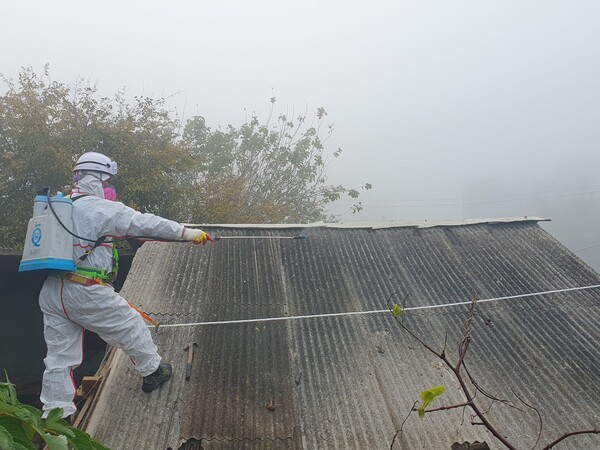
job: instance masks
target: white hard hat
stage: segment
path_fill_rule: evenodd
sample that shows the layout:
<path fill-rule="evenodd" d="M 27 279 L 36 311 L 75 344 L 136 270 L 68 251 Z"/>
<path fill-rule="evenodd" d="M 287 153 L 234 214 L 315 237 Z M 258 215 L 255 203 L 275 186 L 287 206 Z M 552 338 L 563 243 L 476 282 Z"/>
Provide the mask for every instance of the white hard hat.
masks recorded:
<path fill-rule="evenodd" d="M 113 161 L 106 155 L 96 152 L 86 152 L 79 157 L 75 166 L 74 171 L 91 171 L 98 172 L 112 176 L 116 176 L 118 168 L 117 163 Z"/>

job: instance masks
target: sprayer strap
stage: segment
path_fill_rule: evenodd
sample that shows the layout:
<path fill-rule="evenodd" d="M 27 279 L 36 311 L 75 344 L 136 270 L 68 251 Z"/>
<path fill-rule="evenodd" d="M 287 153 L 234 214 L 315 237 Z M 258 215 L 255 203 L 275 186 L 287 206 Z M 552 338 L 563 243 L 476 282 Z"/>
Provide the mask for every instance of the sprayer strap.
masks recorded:
<path fill-rule="evenodd" d="M 93 268 L 80 267 L 74 272 L 78 275 L 89 278 L 94 279 L 98 279 L 104 282 L 109 281 L 111 275 L 105 270 L 101 270 Z"/>
<path fill-rule="evenodd" d="M 81 199 L 81 198 L 89 196 L 91 194 L 81 194 L 81 195 L 74 197 L 70 197 L 73 202 L 75 202 L 77 200 Z"/>
<path fill-rule="evenodd" d="M 108 236 L 102 236 L 97 240 L 96 240 L 92 248 L 88 250 L 77 260 L 75 264 L 78 265 L 82 262 L 86 260 L 89 255 L 98 247 L 103 244 L 107 237 Z"/>
<path fill-rule="evenodd" d="M 69 281 L 88 286 L 99 284 L 103 285 L 111 282 L 111 278 L 110 274 L 107 274 L 105 270 L 99 270 L 92 268 L 79 268 L 74 272 L 67 272 L 54 275 L 56 277 L 60 279 L 65 279 Z"/>
<path fill-rule="evenodd" d="M 99 278 L 95 278 L 84 275 L 79 274 L 75 272 L 69 272 L 60 275 L 59 278 L 65 279 L 72 282 L 86 286 L 90 286 L 98 284 L 102 285 L 105 283 Z"/>

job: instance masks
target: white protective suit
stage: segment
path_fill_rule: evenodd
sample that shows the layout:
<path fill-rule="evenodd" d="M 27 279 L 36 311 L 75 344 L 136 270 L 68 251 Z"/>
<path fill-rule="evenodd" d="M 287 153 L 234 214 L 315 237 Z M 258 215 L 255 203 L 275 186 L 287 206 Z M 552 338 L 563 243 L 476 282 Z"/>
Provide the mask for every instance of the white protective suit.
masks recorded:
<path fill-rule="evenodd" d="M 109 285 L 97 285 L 87 286 L 49 275 L 38 297 L 44 320 L 44 335 L 47 346 L 47 352 L 40 399 L 43 404 L 44 418 L 53 408 L 62 407 L 64 418 L 76 412 L 74 401 L 76 389 L 71 371 L 83 362 L 83 340 L 84 328 L 93 331 L 109 344 L 121 348 L 130 357 L 141 376 L 152 374 L 159 366 L 161 359 L 143 318 Z M 73 202 L 73 233 L 95 241 L 103 235 L 122 236 L 148 236 L 167 239 L 181 239 L 185 227 L 175 222 L 150 214 L 143 214 L 132 209 L 119 202 L 104 200 L 102 181 L 92 175 L 86 175 L 73 187 L 72 198 L 87 194 Z M 112 244 L 106 243 L 96 248 L 80 266 L 108 270 L 112 270 Z M 74 238 L 73 256 L 76 261 L 93 243 Z"/>

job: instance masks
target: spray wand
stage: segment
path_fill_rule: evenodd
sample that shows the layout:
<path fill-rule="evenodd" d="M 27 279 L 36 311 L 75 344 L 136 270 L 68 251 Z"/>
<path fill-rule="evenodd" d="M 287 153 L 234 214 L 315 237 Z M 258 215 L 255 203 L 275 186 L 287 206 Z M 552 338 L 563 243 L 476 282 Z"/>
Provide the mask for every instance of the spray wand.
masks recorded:
<path fill-rule="evenodd" d="M 215 241 L 226 239 L 285 239 L 300 240 L 304 240 L 308 238 L 308 235 L 300 234 L 296 236 L 212 236 Z"/>

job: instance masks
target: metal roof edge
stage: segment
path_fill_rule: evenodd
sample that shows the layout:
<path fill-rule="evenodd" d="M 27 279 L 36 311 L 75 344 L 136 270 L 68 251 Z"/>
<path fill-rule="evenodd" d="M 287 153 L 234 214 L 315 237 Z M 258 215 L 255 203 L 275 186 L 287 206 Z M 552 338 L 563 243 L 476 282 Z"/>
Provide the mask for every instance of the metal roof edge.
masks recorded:
<path fill-rule="evenodd" d="M 320 228 L 345 229 L 376 229 L 399 228 L 426 228 L 446 226 L 459 226 L 483 224 L 494 224 L 524 222 L 530 222 L 551 221 L 549 219 L 533 216 L 525 216 L 521 217 L 493 218 L 438 221 L 397 221 L 375 222 L 332 223 L 318 222 L 302 224 L 202 224 L 182 223 L 187 227 L 224 228 L 249 229 L 297 229 Z"/>

